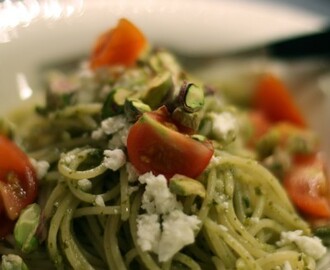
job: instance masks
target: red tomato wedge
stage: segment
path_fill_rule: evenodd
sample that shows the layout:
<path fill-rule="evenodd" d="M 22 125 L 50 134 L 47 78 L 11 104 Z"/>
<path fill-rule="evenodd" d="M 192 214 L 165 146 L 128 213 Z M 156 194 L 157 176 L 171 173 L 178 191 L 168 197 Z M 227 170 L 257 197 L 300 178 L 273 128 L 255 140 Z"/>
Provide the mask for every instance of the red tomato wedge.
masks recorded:
<path fill-rule="evenodd" d="M 271 74 L 265 74 L 260 80 L 257 86 L 256 91 L 253 98 L 253 105 L 264 113 L 268 119 L 275 122 L 286 121 L 301 127 L 306 127 L 306 122 L 301 112 L 298 107 L 295 103 L 292 96 L 287 88 L 282 81 L 278 78 Z"/>
<path fill-rule="evenodd" d="M 1 217 L 5 215 L 6 219 L 1 219 L 1 227 L 3 227 L 0 232 L 5 231 L 8 220 L 14 220 L 20 215 L 20 211 L 35 200 L 37 193 L 37 181 L 36 174 L 28 158 L 15 144 L 5 137 L 0 136 L 0 214 Z"/>
<path fill-rule="evenodd" d="M 293 202 L 300 211 L 306 214 L 314 217 L 329 218 L 330 216 L 330 201 L 329 184 L 325 169 L 324 161 L 318 153 L 304 157 L 296 158 L 296 163 L 286 176 L 284 180 L 284 186 Z"/>
<path fill-rule="evenodd" d="M 140 55 L 147 45 L 147 41 L 143 34 L 129 21 L 125 19 L 121 19 L 118 24 L 114 29 L 111 29 L 104 33 L 97 39 L 96 43 L 93 48 L 90 60 L 90 66 L 93 70 L 103 66 L 121 65 L 126 66 L 132 66 L 136 61 Z"/>
<path fill-rule="evenodd" d="M 214 151 L 212 143 L 206 140 L 202 142 L 192 139 L 189 135 L 182 133 L 182 131 L 172 120 L 165 106 L 156 111 L 144 113 L 139 119 L 131 128 L 128 135 L 127 146 L 129 160 L 140 173 L 145 173 L 150 171 L 157 175 L 160 174 L 166 175 L 167 179 L 171 178 L 174 174 L 180 174 L 194 178 L 201 174 L 208 164 L 212 156 Z"/>

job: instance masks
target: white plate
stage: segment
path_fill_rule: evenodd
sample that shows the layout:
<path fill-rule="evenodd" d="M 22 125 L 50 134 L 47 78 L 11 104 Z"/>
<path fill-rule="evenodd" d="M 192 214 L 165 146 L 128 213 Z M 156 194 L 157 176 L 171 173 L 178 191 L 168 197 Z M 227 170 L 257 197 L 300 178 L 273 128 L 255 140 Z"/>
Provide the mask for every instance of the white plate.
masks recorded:
<path fill-rule="evenodd" d="M 147 0 L 131 1 L 127 0 L 113 1 L 91 1 L 75 0 L 67 1 L 62 4 L 58 1 L 47 1 L 25 0 L 18 5 L 9 7 L 10 0 L 3 2 L 1 6 L 7 5 L 7 13 L 0 9 L 0 42 L 8 38 L 7 34 L 11 34 L 13 38 L 10 42 L 0 43 L 0 115 L 17 106 L 20 102 L 33 99 L 41 89 L 39 77 L 40 67 L 46 64 L 80 55 L 88 52 L 96 36 L 103 31 L 116 23 L 117 19 L 121 17 L 127 17 L 141 28 L 153 44 L 159 44 L 173 48 L 186 54 L 210 54 L 220 52 L 225 52 L 262 43 L 295 34 L 310 32 L 320 29 L 325 24 L 327 19 L 305 11 L 290 8 L 286 6 L 260 2 L 237 0 L 226 1 L 222 0 L 165 0 L 159 1 Z M 312 126 L 320 132 L 324 139 L 325 147 L 330 150 L 329 141 L 325 139 L 329 133 L 330 115 L 329 99 L 322 98 L 322 103 L 313 106 L 317 110 L 308 110 L 308 117 Z M 31 6 L 29 10 L 23 4 Z M 49 3 L 43 5 L 37 3 Z"/>

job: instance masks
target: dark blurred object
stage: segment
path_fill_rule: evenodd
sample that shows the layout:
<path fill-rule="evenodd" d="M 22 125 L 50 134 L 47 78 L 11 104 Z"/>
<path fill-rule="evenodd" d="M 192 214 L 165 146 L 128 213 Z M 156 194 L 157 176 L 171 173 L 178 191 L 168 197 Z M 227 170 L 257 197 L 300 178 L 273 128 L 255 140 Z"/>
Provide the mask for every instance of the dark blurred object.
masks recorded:
<path fill-rule="evenodd" d="M 317 56 L 330 55 L 330 27 L 321 32 L 317 33 L 299 36 L 293 37 L 292 38 L 271 43 L 265 46 L 266 51 L 270 56 L 274 56 L 282 58 L 291 58 L 302 57 Z"/>
<path fill-rule="evenodd" d="M 254 0 L 257 2 L 264 2 L 262 3 L 268 2 L 272 3 L 276 2 L 278 4 L 284 5 L 290 7 L 294 9 L 298 9 L 323 16 L 324 16 L 330 20 L 330 1 L 328 0 Z"/>

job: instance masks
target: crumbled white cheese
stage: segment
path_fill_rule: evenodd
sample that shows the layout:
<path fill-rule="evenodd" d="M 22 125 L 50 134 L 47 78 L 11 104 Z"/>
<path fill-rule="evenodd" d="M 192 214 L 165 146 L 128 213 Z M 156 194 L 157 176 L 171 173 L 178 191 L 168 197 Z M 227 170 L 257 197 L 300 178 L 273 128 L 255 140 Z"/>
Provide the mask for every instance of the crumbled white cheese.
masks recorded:
<path fill-rule="evenodd" d="M 104 133 L 108 135 L 113 134 L 117 132 L 123 128 L 127 125 L 127 121 L 124 115 L 118 115 L 116 116 L 107 118 L 101 122 L 101 127 Z"/>
<path fill-rule="evenodd" d="M 161 228 L 158 215 L 154 214 L 148 215 L 150 214 L 143 214 L 138 216 L 137 221 L 137 234 L 138 238 L 137 241 L 139 245 L 143 251 L 152 251 L 157 252 L 158 248 L 158 244 L 160 239 L 161 232 Z"/>
<path fill-rule="evenodd" d="M 88 179 L 82 179 L 78 180 L 78 186 L 81 190 L 87 192 L 85 191 L 90 191 L 92 188 L 92 182 Z"/>
<path fill-rule="evenodd" d="M 218 138 L 225 140 L 229 139 L 229 137 L 234 137 L 237 132 L 238 125 L 235 117 L 232 113 L 228 112 L 223 112 L 221 113 L 213 113 L 211 114 L 212 122 L 212 133 Z"/>
<path fill-rule="evenodd" d="M 110 117 L 106 119 L 101 122 L 101 127 L 95 130 L 91 133 L 91 138 L 95 140 L 98 140 L 103 139 L 108 135 L 112 135 L 109 141 L 108 145 L 110 149 L 122 148 L 122 147 L 127 145 L 127 139 L 129 131 L 129 130 L 131 126 L 123 115 L 117 115 L 119 116 Z"/>
<path fill-rule="evenodd" d="M 99 140 L 104 138 L 105 136 L 105 134 L 102 128 L 99 128 L 95 130 L 91 133 L 91 138 L 94 140 Z"/>
<path fill-rule="evenodd" d="M 126 163 L 126 156 L 122 149 L 115 149 L 113 150 L 105 150 L 104 153 L 104 157 L 105 155 L 103 162 L 104 166 L 114 171 L 118 170 L 121 167 Z"/>
<path fill-rule="evenodd" d="M 288 244 L 292 243 L 296 244 L 299 249 L 304 253 L 314 258 L 315 259 L 320 259 L 326 252 L 326 247 L 323 246 L 321 240 L 317 237 L 314 236 L 312 237 L 301 235 L 304 233 L 300 230 L 295 230 L 297 231 L 282 232 L 281 235 L 281 240 L 276 243 L 279 246 L 284 246 Z"/>
<path fill-rule="evenodd" d="M 141 184 L 146 184 L 145 191 L 142 198 L 142 208 L 146 210 L 150 215 L 155 213 L 160 214 L 165 214 L 170 212 L 175 209 L 182 209 L 182 205 L 177 201 L 175 195 L 171 193 L 168 187 L 166 178 L 162 175 L 155 176 L 150 172 L 141 175 L 138 179 Z"/>
<path fill-rule="evenodd" d="M 137 180 L 139 176 L 139 174 L 133 165 L 129 162 L 127 162 L 126 165 L 126 170 L 128 174 L 128 181 L 132 183 L 133 182 L 137 181 Z"/>
<path fill-rule="evenodd" d="M 45 177 L 49 169 L 50 165 L 47 161 L 38 161 L 32 158 L 30 158 L 31 165 L 32 165 L 35 170 L 37 178 L 38 179 L 40 180 Z"/>
<path fill-rule="evenodd" d="M 63 161 L 68 165 L 70 165 L 75 159 L 76 158 L 75 155 L 71 154 L 61 154 L 64 155 Z"/>
<path fill-rule="evenodd" d="M 105 203 L 102 196 L 100 195 L 96 195 L 95 200 L 94 202 L 96 206 L 99 206 L 104 207 L 105 205 Z"/>
<path fill-rule="evenodd" d="M 146 214 L 139 215 L 137 219 L 138 227 L 138 243 L 144 251 L 152 251 L 157 254 L 160 262 L 165 262 L 185 246 L 194 242 L 195 240 L 194 233 L 198 228 L 200 224 L 200 221 L 196 215 L 186 215 L 182 210 L 182 204 L 178 202 L 175 195 L 171 193 L 168 187 L 166 178 L 162 175 L 155 176 L 150 172 L 140 175 L 138 179 L 141 184 L 146 184 L 145 191 L 142 198 L 142 208 L 146 210 Z"/>
<path fill-rule="evenodd" d="M 185 246 L 191 244 L 195 241 L 194 233 L 198 228 L 200 224 L 200 220 L 195 216 L 189 216 L 184 213 L 180 210 L 174 210 L 163 218 L 162 227 L 162 231 L 159 243 L 158 252 L 160 262 L 164 262 L 168 260 L 180 250 Z"/>
<path fill-rule="evenodd" d="M 130 125 L 125 125 L 124 127 L 115 133 L 113 135 L 109 141 L 108 145 L 110 149 L 120 148 L 124 146 L 127 146 L 127 139 L 130 127 Z"/>

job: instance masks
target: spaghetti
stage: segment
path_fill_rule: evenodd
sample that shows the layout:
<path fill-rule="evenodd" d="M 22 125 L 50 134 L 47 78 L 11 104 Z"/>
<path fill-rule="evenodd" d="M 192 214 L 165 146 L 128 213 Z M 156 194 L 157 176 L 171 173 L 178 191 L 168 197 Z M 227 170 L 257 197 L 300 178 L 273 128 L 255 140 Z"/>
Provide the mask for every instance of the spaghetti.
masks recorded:
<path fill-rule="evenodd" d="M 126 155 L 126 138 L 131 126 L 128 120 L 117 127 L 116 116 L 101 119 L 104 96 L 119 88 L 126 88 L 135 96 L 145 92 L 148 81 L 162 71 L 170 72 L 175 80 L 175 88 L 190 77 L 184 73 L 171 55 L 163 51 L 151 51 L 138 67 L 93 71 L 91 77 L 81 76 L 81 70 L 73 75 L 80 77 L 81 85 L 77 93 L 78 101 L 54 109 L 44 108 L 23 121 L 15 136 L 32 159 L 49 162 L 50 168 L 40 181 L 40 191 L 38 199 L 42 212 L 37 233 L 40 245 L 34 252 L 25 255 L 17 247 L 12 234 L 0 241 L 0 255 L 15 254 L 21 256 L 30 269 L 150 269 L 154 270 L 185 269 L 265 269 L 316 269 L 318 257 L 311 253 L 307 248 L 292 241 L 283 241 L 283 232 L 299 232 L 301 237 L 315 241 L 323 253 L 324 247 L 312 236 L 310 226 L 299 216 L 277 178 L 267 169 L 248 155 L 249 151 L 242 146 L 242 138 L 230 135 L 231 129 L 227 129 L 226 135 L 219 139 L 208 127 L 212 114 L 225 111 L 240 112 L 238 108 L 233 111 L 229 104 L 216 93 L 206 97 L 203 111 L 200 116 L 202 123 L 199 131 L 213 139 L 215 150 L 214 157 L 198 179 L 205 189 L 205 198 L 194 194 L 183 196 L 176 194 L 169 195 L 174 206 L 171 211 L 153 214 L 160 234 L 164 233 L 166 221 L 174 210 L 186 218 L 193 217 L 197 225 L 193 230 L 194 243 L 185 244 L 167 260 L 160 260 L 159 250 L 144 248 L 141 243 L 138 220 L 141 215 L 149 213 L 144 203 L 148 185 L 140 180 L 141 176 L 134 169 L 130 162 L 124 162 L 112 170 L 107 165 L 105 151 L 119 149 Z M 105 125 L 107 118 L 112 118 L 111 132 Z M 122 110 L 119 114 L 121 119 L 126 115 Z M 177 231 L 179 238 L 186 231 Z"/>

